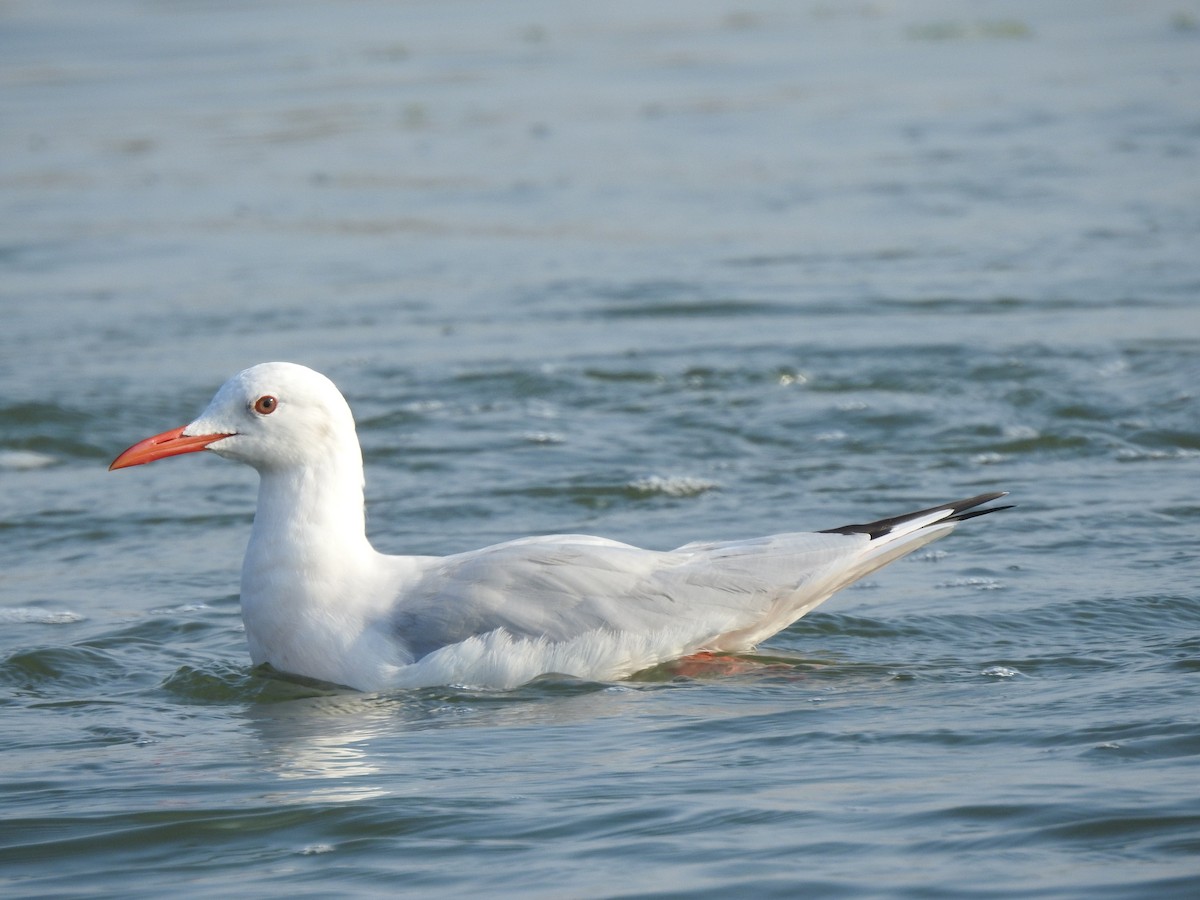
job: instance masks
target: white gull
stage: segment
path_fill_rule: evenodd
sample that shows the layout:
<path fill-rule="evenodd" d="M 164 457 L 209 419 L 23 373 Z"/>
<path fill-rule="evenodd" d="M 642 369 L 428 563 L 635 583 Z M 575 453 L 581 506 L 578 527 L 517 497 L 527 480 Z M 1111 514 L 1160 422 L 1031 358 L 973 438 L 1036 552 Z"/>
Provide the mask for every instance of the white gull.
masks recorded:
<path fill-rule="evenodd" d="M 598 681 L 617 680 L 649 667 L 695 654 L 745 651 L 781 631 L 846 585 L 950 532 L 959 521 L 1007 507 L 978 507 L 1005 494 L 991 493 L 861 525 L 732 541 L 693 543 L 663 553 L 584 534 L 530 537 L 445 557 L 384 555 L 373 548 L 365 533 L 363 460 L 351 410 L 336 386 L 324 376 L 298 364 L 275 362 L 250 367 L 227 381 L 195 422 L 140 441 L 115 459 L 111 470 L 201 450 L 246 463 L 260 472 L 258 503 L 241 575 L 241 606 L 252 661 L 284 672 L 369 691 L 453 684 L 509 688 L 550 672 Z"/>

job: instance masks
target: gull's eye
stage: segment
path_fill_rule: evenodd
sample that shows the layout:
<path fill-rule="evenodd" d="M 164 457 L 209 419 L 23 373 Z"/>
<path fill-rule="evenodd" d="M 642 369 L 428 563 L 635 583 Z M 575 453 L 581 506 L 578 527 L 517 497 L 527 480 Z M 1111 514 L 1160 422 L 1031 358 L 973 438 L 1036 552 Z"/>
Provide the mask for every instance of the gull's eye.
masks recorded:
<path fill-rule="evenodd" d="M 253 410 L 260 415 L 268 415 L 275 411 L 278 405 L 278 401 L 274 396 L 268 395 L 263 395 L 256 400 L 253 405 Z"/>

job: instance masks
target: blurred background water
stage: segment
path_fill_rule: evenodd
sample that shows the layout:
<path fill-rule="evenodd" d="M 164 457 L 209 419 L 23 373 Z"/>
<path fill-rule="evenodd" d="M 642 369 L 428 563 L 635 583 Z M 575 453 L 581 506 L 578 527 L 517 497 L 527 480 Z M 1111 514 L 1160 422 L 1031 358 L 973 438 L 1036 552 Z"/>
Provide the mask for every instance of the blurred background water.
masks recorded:
<path fill-rule="evenodd" d="M 1200 4 L 1179 2 L 621 2 L 605 4 L 148 0 L 6 0 L 0 11 L 0 887 L 10 897 L 182 895 L 633 897 L 1193 897 L 1200 889 L 1200 631 L 1197 377 L 1200 365 Z M 651 546 L 835 526 L 990 489 L 1010 489 L 1019 509 L 980 521 L 836 598 L 762 647 L 764 665 L 736 676 L 684 678 L 662 670 L 616 686 L 546 680 L 506 694 L 455 688 L 376 696 L 287 681 L 249 668 L 235 591 L 254 495 L 254 473 L 206 456 L 109 475 L 105 464 L 133 440 L 192 419 L 228 374 L 269 358 L 303 362 L 331 375 L 356 409 L 367 462 L 370 533 L 386 552 L 447 553 L 533 532 L 584 531 Z"/>

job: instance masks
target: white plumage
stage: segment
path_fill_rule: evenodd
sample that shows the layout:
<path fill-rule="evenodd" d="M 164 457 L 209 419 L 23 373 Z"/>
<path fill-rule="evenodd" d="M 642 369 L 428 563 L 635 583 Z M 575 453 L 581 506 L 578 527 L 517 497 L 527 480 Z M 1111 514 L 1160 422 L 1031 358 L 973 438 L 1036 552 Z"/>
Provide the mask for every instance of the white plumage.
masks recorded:
<path fill-rule="evenodd" d="M 698 652 L 747 650 L 791 624 L 845 585 L 951 531 L 959 521 L 1004 507 L 975 508 L 1004 494 L 992 493 L 877 522 L 816 533 L 783 534 L 748 540 L 690 544 L 668 552 L 651 551 L 596 537 L 575 535 L 526 538 L 447 557 L 389 556 L 374 550 L 365 534 L 362 456 L 350 408 L 333 383 L 317 372 L 291 363 L 265 363 L 230 378 L 195 422 L 136 443 L 111 464 L 115 469 L 204 449 L 254 466 L 261 474 L 258 505 L 242 572 L 241 603 L 251 658 L 282 671 L 369 691 L 457 683 L 508 689 L 547 672 L 607 681 Z"/>

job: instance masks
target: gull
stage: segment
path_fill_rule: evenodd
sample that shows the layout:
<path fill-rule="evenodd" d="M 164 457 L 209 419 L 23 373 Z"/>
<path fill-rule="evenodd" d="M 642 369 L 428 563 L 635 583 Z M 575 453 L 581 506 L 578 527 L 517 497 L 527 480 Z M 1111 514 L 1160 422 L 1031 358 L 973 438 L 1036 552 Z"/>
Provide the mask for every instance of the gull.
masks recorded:
<path fill-rule="evenodd" d="M 448 685 L 509 689 L 548 674 L 609 683 L 661 664 L 697 655 L 749 652 L 852 582 L 952 531 L 961 521 L 1009 507 L 983 506 L 1006 493 L 988 493 L 872 522 L 807 533 L 790 533 L 740 540 L 690 543 L 671 551 L 653 551 L 596 536 L 570 534 L 528 537 L 448 556 L 393 556 L 376 551 L 366 536 L 362 454 L 350 406 L 327 377 L 301 365 L 275 361 L 249 367 L 226 382 L 195 421 L 139 442 L 116 457 L 111 470 L 204 450 L 254 467 L 260 475 L 257 505 L 241 575 L 241 608 L 251 660 L 285 673 L 368 692 Z"/>

